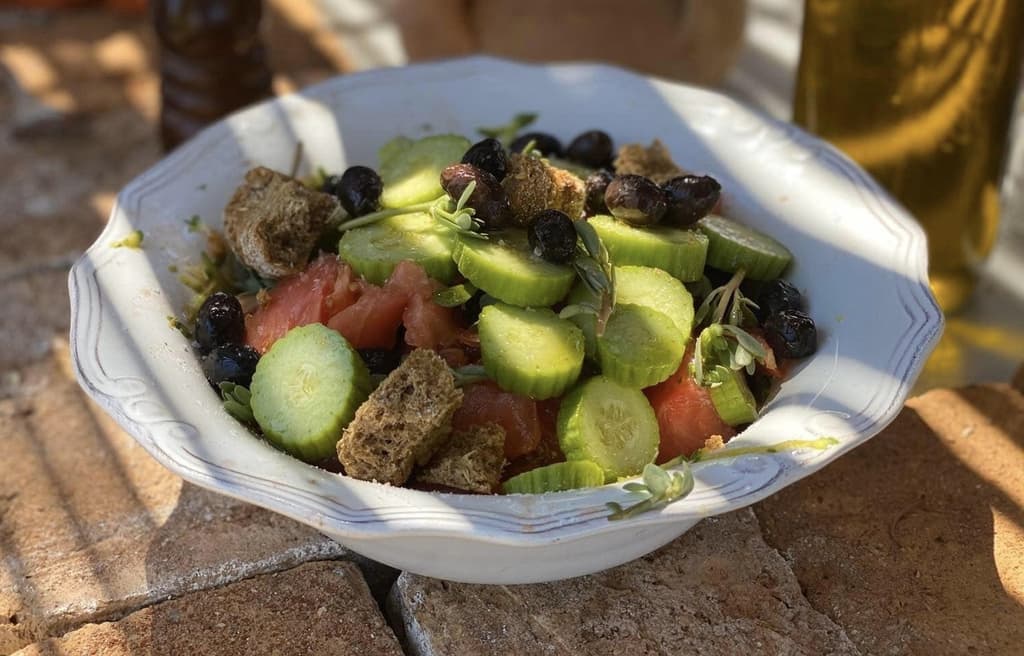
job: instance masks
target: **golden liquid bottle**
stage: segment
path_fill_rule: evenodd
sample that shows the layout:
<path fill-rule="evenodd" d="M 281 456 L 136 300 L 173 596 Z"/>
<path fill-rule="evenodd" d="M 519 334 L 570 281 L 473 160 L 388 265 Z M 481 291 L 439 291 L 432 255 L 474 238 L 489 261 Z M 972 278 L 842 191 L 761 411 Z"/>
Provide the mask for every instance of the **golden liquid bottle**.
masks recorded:
<path fill-rule="evenodd" d="M 794 121 L 836 145 L 864 167 L 918 219 L 928 235 L 930 282 L 942 308 L 950 313 L 963 305 L 973 289 L 976 269 L 993 247 L 999 216 L 999 191 L 1019 77 L 1024 31 L 1024 1 L 1009 0 L 806 0 L 802 47 L 794 105 Z"/>

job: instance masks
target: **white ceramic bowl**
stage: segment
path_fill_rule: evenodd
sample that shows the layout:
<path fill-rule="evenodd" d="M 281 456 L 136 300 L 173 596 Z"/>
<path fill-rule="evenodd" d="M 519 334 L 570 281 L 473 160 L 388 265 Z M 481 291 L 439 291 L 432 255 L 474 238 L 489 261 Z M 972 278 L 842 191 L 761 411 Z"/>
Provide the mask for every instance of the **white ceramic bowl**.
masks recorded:
<path fill-rule="evenodd" d="M 925 238 L 916 224 L 863 172 L 833 148 L 791 126 L 773 121 L 718 94 L 595 65 L 532 66 L 483 57 L 349 75 L 245 110 L 213 126 L 129 184 L 119 196 L 105 231 L 70 272 L 73 358 L 82 387 L 162 464 L 195 484 L 265 507 L 311 525 L 365 556 L 414 572 L 460 581 L 503 583 L 544 581 L 590 573 L 636 558 L 672 540 L 703 518 L 746 506 L 817 470 L 878 432 L 895 417 L 942 328 L 942 316 L 927 286 Z M 304 144 L 305 171 L 318 164 L 335 171 L 356 163 L 375 165 L 377 148 L 392 136 L 445 132 L 473 135 L 477 126 L 501 124 L 520 111 L 538 111 L 537 128 L 568 138 L 585 129 L 602 127 L 620 144 L 661 139 L 685 168 L 714 175 L 723 184 L 725 212 L 769 232 L 788 245 L 797 257 L 788 277 L 805 292 L 822 341 L 817 355 L 799 364 L 757 422 L 730 444 L 757 445 L 828 435 L 840 440 L 832 449 L 743 457 L 695 465 L 696 487 L 687 499 L 626 521 L 609 522 L 606 501 L 636 502 L 621 486 L 536 496 L 484 496 L 433 494 L 355 480 L 311 467 L 271 448 L 229 417 L 205 381 L 188 342 L 167 323 L 189 297 L 168 266 L 197 260 L 202 238 L 188 231 L 184 220 L 193 215 L 219 226 L 222 208 L 247 169 L 257 163 L 288 171 L 298 139 Z M 111 242 L 138 228 L 145 233 L 144 249 L 111 248 Z"/>

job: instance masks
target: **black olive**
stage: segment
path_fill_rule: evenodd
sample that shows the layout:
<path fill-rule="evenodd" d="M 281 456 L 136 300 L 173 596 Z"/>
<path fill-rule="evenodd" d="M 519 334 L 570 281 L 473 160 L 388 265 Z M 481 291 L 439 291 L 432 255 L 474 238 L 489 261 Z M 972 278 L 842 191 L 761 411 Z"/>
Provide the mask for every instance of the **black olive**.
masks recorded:
<path fill-rule="evenodd" d="M 768 317 L 783 310 L 803 310 L 803 298 L 798 289 L 784 279 L 777 279 L 764 282 L 757 297 L 759 308 L 757 314 L 762 321 Z"/>
<path fill-rule="evenodd" d="M 240 304 L 235 296 L 222 292 L 217 292 L 207 297 L 202 304 L 197 314 L 195 325 L 194 335 L 201 353 L 205 354 L 219 346 L 230 343 L 239 343 L 243 341 L 244 333 L 244 314 Z"/>
<path fill-rule="evenodd" d="M 491 174 L 500 182 L 506 176 L 509 162 L 507 153 L 502 145 L 497 139 L 487 138 L 471 146 L 464 155 L 461 162 L 465 164 L 470 164 Z"/>
<path fill-rule="evenodd" d="M 658 223 L 665 214 L 666 208 L 664 194 L 659 186 L 644 176 L 628 174 L 616 176 L 607 186 L 604 199 L 610 213 L 618 219 L 637 225 L 652 225 Z"/>
<path fill-rule="evenodd" d="M 566 151 L 566 155 L 568 159 L 588 167 L 595 168 L 607 167 L 611 165 L 613 153 L 613 144 L 611 138 L 606 132 L 599 130 L 589 130 L 579 135 L 571 141 Z"/>
<path fill-rule="evenodd" d="M 460 163 L 448 166 L 441 172 L 441 186 L 453 200 L 458 201 L 470 182 L 476 181 L 476 185 L 466 205 L 475 210 L 475 216 L 483 221 L 488 228 L 497 228 L 507 224 L 511 215 L 511 208 L 508 197 L 500 182 L 491 174 L 473 165 Z"/>
<path fill-rule="evenodd" d="M 699 176 L 687 175 L 674 178 L 664 183 L 663 188 L 667 205 L 667 211 L 665 215 L 665 223 L 681 227 L 689 226 L 710 213 L 720 198 L 721 186 L 715 179 L 709 176 Z"/>
<path fill-rule="evenodd" d="M 527 232 L 530 247 L 535 254 L 547 261 L 558 264 L 565 264 L 572 260 L 576 248 L 577 234 L 572 220 L 563 212 L 553 209 L 548 209 L 535 214 L 530 221 Z"/>
<path fill-rule="evenodd" d="M 766 339 L 776 355 L 786 358 L 800 358 L 808 356 L 815 352 L 817 345 L 817 336 L 815 324 L 807 314 L 799 310 L 784 309 L 768 317 L 763 326 Z"/>
<path fill-rule="evenodd" d="M 521 135 L 512 141 L 509 150 L 513 153 L 521 153 L 528 143 L 534 141 L 534 148 L 541 153 L 544 157 L 550 156 L 561 157 L 563 154 L 563 148 L 561 142 L 554 136 L 546 133 L 538 132 L 531 132 Z"/>
<path fill-rule="evenodd" d="M 398 367 L 401 361 L 402 352 L 401 348 L 386 349 L 374 348 L 366 348 L 356 350 L 371 374 L 386 375 Z"/>
<path fill-rule="evenodd" d="M 205 376 L 212 386 L 216 386 L 222 382 L 230 382 L 247 387 L 249 386 L 260 356 L 258 352 L 250 346 L 232 343 L 219 346 L 214 349 L 202 359 L 202 368 Z"/>
<path fill-rule="evenodd" d="M 604 199 L 606 190 L 608 185 L 615 176 L 612 172 L 606 169 L 601 169 L 588 176 L 585 182 L 586 204 L 586 211 L 588 215 L 607 213 L 608 209 Z"/>
<path fill-rule="evenodd" d="M 342 206 L 351 217 L 358 217 L 378 210 L 383 187 L 382 179 L 373 169 L 363 166 L 354 166 L 345 170 L 341 176 L 333 175 L 327 177 L 321 187 L 321 191 L 331 194 L 338 198 Z"/>

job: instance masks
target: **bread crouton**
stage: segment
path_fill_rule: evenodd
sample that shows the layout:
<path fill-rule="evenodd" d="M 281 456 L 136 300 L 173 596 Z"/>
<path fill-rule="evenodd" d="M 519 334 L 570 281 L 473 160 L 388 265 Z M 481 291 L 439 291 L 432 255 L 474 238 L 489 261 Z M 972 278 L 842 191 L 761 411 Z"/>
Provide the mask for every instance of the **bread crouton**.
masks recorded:
<path fill-rule="evenodd" d="M 499 483 L 505 459 L 504 454 L 505 430 L 497 424 L 487 424 L 454 432 L 429 463 L 414 476 L 415 483 L 441 486 L 470 492 L 491 493 L 495 491 Z"/>
<path fill-rule="evenodd" d="M 451 418 L 462 402 L 463 394 L 455 385 L 454 377 L 443 359 L 430 349 L 416 349 L 393 371 L 392 371 L 360 407 L 352 421 L 344 431 L 337 445 L 338 457 L 347 475 L 364 480 L 374 480 L 398 486 L 406 483 L 415 465 L 426 465 L 451 432 Z"/>
<path fill-rule="evenodd" d="M 256 167 L 247 172 L 243 184 L 238 187 L 224 210 L 224 233 L 233 251 L 240 261 L 264 278 L 276 279 L 300 272 L 305 266 L 332 213 L 338 206 L 336 199 L 330 195 L 310 189 L 291 177 L 264 167 Z"/>
<path fill-rule="evenodd" d="M 673 161 L 669 152 L 660 140 L 655 139 L 648 147 L 641 144 L 627 144 L 622 146 L 614 162 L 615 172 L 619 175 L 631 174 L 646 176 L 658 184 L 662 184 L 675 177 L 685 175 L 684 171 Z"/>
<path fill-rule="evenodd" d="M 508 195 L 514 223 L 525 227 L 535 214 L 546 209 L 558 209 L 574 220 L 582 217 L 586 196 L 584 182 L 577 176 L 567 171 L 552 166 L 544 160 L 530 156 L 515 153 L 511 155 L 508 171 L 502 183 Z"/>

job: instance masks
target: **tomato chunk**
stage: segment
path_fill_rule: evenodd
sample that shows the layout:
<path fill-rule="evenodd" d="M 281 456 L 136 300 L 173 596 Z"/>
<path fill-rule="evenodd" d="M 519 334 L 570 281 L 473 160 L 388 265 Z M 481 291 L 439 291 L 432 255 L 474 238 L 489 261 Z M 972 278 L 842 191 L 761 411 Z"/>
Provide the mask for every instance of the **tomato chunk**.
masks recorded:
<path fill-rule="evenodd" d="M 395 346 L 396 337 L 407 302 L 406 296 L 388 289 L 367 284 L 363 286 L 362 294 L 356 302 L 337 313 L 328 320 L 327 326 L 341 333 L 354 348 L 377 348 L 390 349 Z"/>
<path fill-rule="evenodd" d="M 499 424 L 506 431 L 505 446 L 506 459 L 512 460 L 536 449 L 540 442 L 542 429 L 536 400 L 502 390 L 492 382 L 481 382 L 464 387 L 464 401 L 453 417 L 453 427 L 459 429 L 491 423 Z"/>
<path fill-rule="evenodd" d="M 716 434 L 727 440 L 737 433 L 734 429 L 722 421 L 716 412 L 708 390 L 695 382 L 689 374 L 689 365 L 693 358 L 692 346 L 684 356 L 681 366 L 669 379 L 644 391 L 655 412 L 660 432 L 660 444 L 657 462 L 662 463 L 680 455 L 689 455 L 703 446 L 708 437 Z"/>
<path fill-rule="evenodd" d="M 292 328 L 313 323 L 325 323 L 330 315 L 349 305 L 355 301 L 357 294 L 351 269 L 340 262 L 335 255 L 325 254 L 310 263 L 303 272 L 280 281 L 269 293 L 269 300 L 246 318 L 246 343 L 262 353 Z"/>

